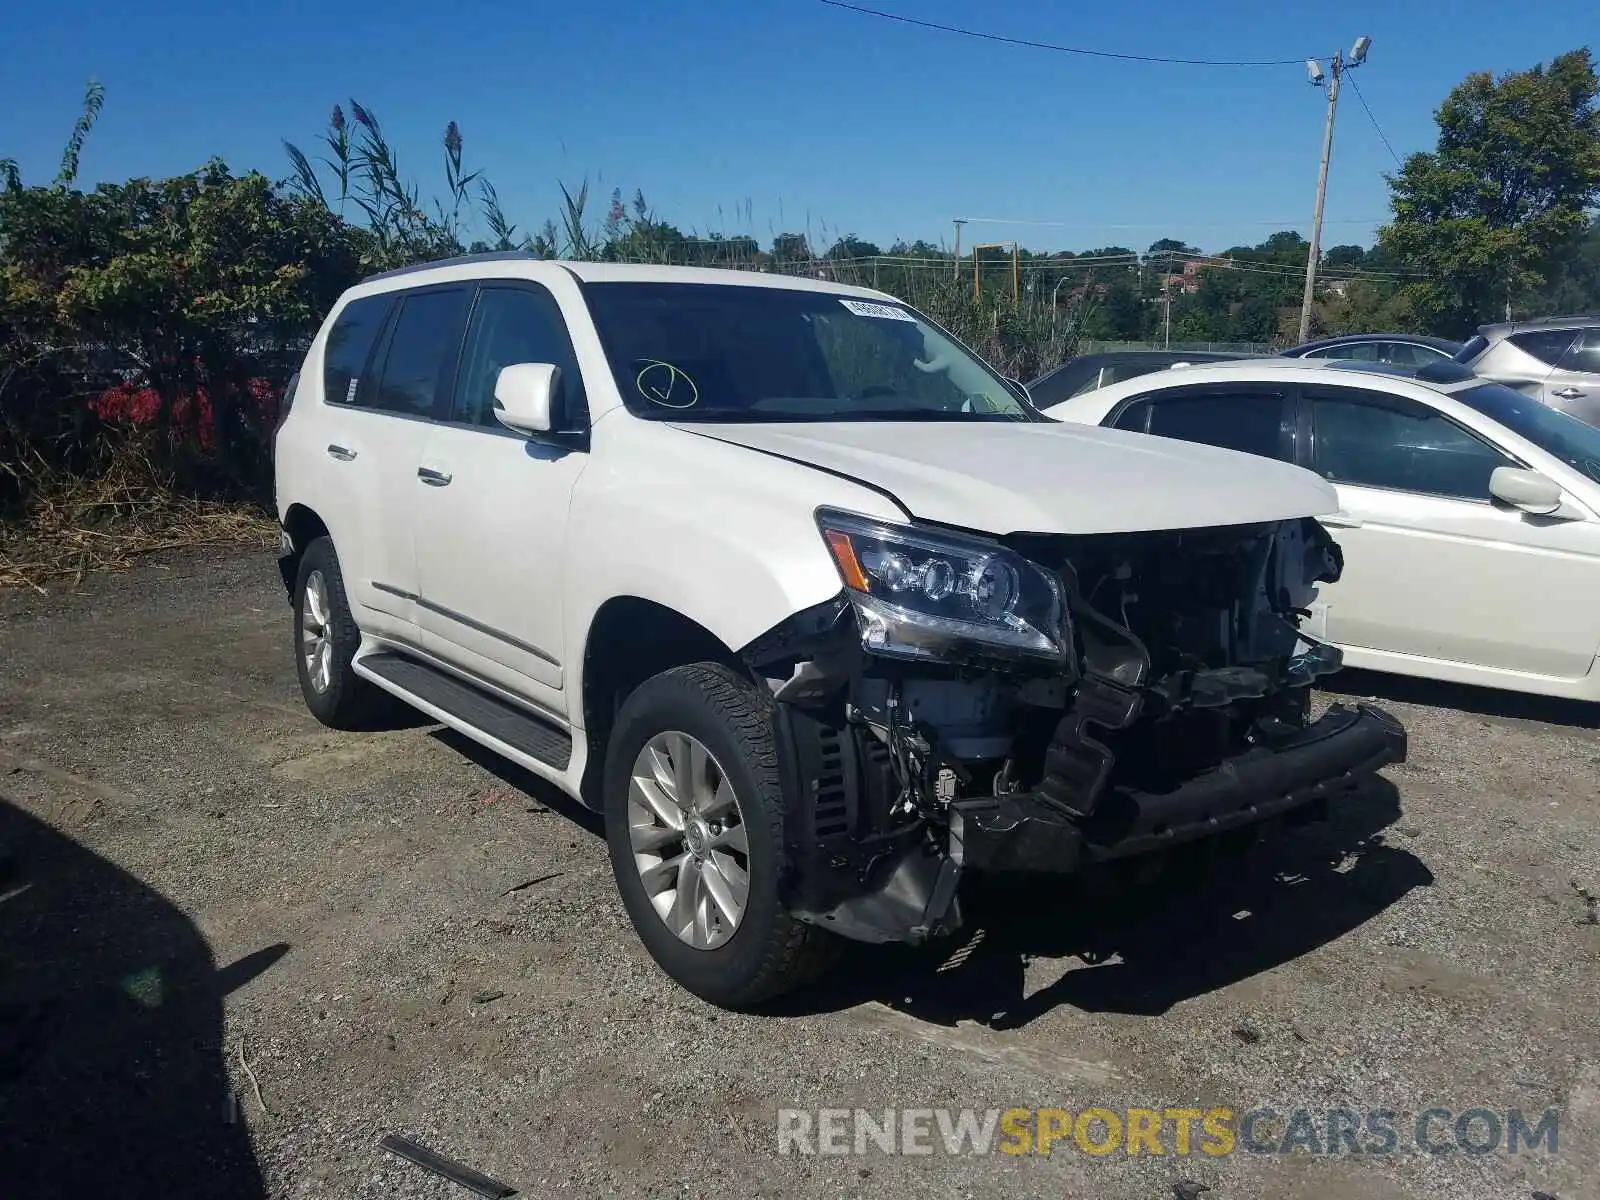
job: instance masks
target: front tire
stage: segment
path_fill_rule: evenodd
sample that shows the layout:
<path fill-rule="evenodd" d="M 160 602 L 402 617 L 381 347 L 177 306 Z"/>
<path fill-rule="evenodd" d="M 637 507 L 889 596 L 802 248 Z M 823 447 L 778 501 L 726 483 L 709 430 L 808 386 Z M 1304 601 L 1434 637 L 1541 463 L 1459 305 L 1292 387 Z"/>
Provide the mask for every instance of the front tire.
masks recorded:
<path fill-rule="evenodd" d="M 608 847 L 622 902 L 636 931 L 655 962 L 680 985 L 711 1003 L 730 1009 L 746 1008 L 790 990 L 811 978 L 827 959 L 831 941 L 825 933 L 790 916 L 780 901 L 787 865 L 783 847 L 784 801 L 772 730 L 770 698 L 729 668 L 709 662 L 673 668 L 645 682 L 624 702 L 606 753 L 604 802 Z"/>
<path fill-rule="evenodd" d="M 322 724 L 341 730 L 367 729 L 398 706 L 388 694 L 354 673 L 351 663 L 362 637 L 350 609 L 339 563 L 331 539 L 325 536 L 311 542 L 300 557 L 293 593 L 293 608 L 297 673 L 306 705 Z"/>

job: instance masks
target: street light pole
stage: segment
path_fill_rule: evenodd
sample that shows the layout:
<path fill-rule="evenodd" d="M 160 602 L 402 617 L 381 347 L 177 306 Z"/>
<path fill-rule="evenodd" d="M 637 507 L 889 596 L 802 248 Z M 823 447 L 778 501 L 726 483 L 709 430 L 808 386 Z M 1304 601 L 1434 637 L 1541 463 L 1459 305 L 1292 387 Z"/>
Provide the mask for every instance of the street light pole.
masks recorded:
<path fill-rule="evenodd" d="M 1347 61 L 1342 51 L 1336 52 L 1331 61 L 1327 111 L 1321 151 L 1318 181 L 1299 324 L 1298 342 L 1308 341 L 1317 269 L 1319 265 L 1324 208 L 1338 98 L 1344 73 L 1364 63 L 1371 43 L 1370 36 L 1357 38 Z M 1317 60 L 1307 60 L 1309 80 L 1313 86 L 1321 85 L 1324 73 Z"/>

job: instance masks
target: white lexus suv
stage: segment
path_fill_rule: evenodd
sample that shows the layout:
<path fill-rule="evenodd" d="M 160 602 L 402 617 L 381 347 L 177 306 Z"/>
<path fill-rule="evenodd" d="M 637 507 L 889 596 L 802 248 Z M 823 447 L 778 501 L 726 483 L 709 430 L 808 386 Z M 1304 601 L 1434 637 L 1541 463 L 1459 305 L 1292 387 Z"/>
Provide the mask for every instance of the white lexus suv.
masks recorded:
<path fill-rule="evenodd" d="M 549 261 L 513 254 L 453 259 L 370 278 L 341 297 L 309 349 L 275 438 L 276 494 L 302 692 L 313 714 L 336 729 L 370 726 L 396 697 L 601 810 L 621 899 L 648 952 L 680 984 L 721 1006 L 749 1006 L 800 983 L 840 940 L 918 942 L 959 929 L 968 877 L 1114 871 L 1198 838 L 1239 846 L 1287 822 L 1319 816 L 1354 780 L 1406 754 L 1404 729 L 1380 709 L 1336 705 L 1312 720 L 1308 686 L 1340 657 L 1296 628 L 1319 583 L 1339 578 L 1340 552 L 1314 518 L 1338 507 L 1332 488 L 1305 469 L 1227 450 L 1046 420 L 1025 396 L 924 316 L 886 294 L 767 274 Z"/>

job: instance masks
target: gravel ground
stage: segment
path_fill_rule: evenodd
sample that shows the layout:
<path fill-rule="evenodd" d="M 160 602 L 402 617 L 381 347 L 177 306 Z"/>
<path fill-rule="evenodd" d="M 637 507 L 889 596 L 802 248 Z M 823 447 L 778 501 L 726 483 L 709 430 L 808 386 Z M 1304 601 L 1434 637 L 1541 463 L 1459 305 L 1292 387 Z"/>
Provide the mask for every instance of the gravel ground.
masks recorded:
<path fill-rule="evenodd" d="M 1206 1199 L 1600 1197 L 1600 932 L 1593 898 L 1600 893 L 1600 715 L 1591 709 L 1356 677 L 1411 729 L 1412 759 L 1345 803 L 1330 823 L 1297 831 L 1205 882 L 1163 882 L 1137 896 L 1032 895 L 991 900 L 979 944 L 954 965 L 949 950 L 854 954 L 831 983 L 761 1017 L 722 1014 L 674 987 L 652 966 L 624 920 L 594 821 L 539 784 L 429 724 L 357 736 L 325 731 L 301 707 L 289 655 L 289 617 L 271 560 L 258 554 L 181 555 L 89 581 L 75 594 L 0 596 L 0 925 L 0 1171 L 6 1195 L 339 1196 L 467 1196 L 375 1146 L 384 1132 L 399 1131 L 535 1196 L 1075 1196 L 1155 1200 L 1206 1185 Z M 1397 1153 L 1178 1155 L 1169 1124 L 1163 1154 L 1086 1154 L 1067 1137 L 1048 1154 L 779 1155 L 778 1108 L 917 1109 L 1256 1108 L 1400 1112 Z M 1558 1152 L 1410 1153 L 1411 1113 L 1431 1107 L 1560 1112 Z"/>

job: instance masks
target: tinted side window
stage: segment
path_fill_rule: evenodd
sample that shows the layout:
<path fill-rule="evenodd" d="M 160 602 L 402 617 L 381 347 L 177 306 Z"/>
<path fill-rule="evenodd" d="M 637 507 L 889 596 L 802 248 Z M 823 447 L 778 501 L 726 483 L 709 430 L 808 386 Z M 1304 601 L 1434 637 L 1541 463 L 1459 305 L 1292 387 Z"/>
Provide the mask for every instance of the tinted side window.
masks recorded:
<path fill-rule="evenodd" d="M 493 414 L 495 384 L 502 368 L 519 363 L 551 363 L 560 368 L 554 417 L 557 428 L 570 428 L 586 421 L 582 379 L 557 302 L 546 290 L 526 287 L 485 287 L 481 292 L 469 326 L 450 413 L 452 421 L 501 429 Z"/>
<path fill-rule="evenodd" d="M 1512 335 L 1508 339 L 1512 344 L 1546 365 L 1554 367 L 1573 343 L 1577 330 L 1556 330 L 1534 331 Z"/>
<path fill-rule="evenodd" d="M 1314 464 L 1317 471 L 1333 482 L 1475 500 L 1489 500 L 1488 480 L 1496 467 L 1515 465 L 1498 451 L 1457 424 L 1427 408 L 1394 398 L 1310 393 L 1314 426 Z"/>
<path fill-rule="evenodd" d="M 1346 344 L 1329 347 L 1307 356 L 1334 359 L 1364 361 L 1378 361 L 1377 345 L 1373 343 L 1346 343 Z"/>
<path fill-rule="evenodd" d="M 1113 427 L 1142 433 L 1147 431 L 1147 425 L 1150 403 L 1149 399 L 1141 399 L 1127 406 L 1116 418 L 1112 424 Z"/>
<path fill-rule="evenodd" d="M 440 389 L 452 378 L 463 326 L 472 292 L 468 287 L 415 292 L 404 296 L 390 341 L 377 396 L 372 401 L 373 406 L 389 412 L 426 417 L 434 414 Z"/>
<path fill-rule="evenodd" d="M 393 297 L 384 295 L 357 299 L 346 305 L 330 330 L 324 350 L 323 376 L 325 400 L 332 403 L 357 403 L 362 372 L 387 316 Z M 361 396 L 360 400 L 369 400 L 371 396 Z"/>
<path fill-rule="evenodd" d="M 1285 449 L 1283 435 L 1284 395 L 1271 393 L 1218 391 L 1160 398 L 1153 401 L 1148 432 L 1156 435 L 1203 443 L 1267 457 L 1282 457 Z"/>
<path fill-rule="evenodd" d="M 1409 344 L 1396 342 L 1379 343 L 1379 362 L 1401 366 L 1421 366 L 1428 360 L 1424 353 Z"/>
<path fill-rule="evenodd" d="M 1572 345 L 1560 362 L 1560 369 L 1564 370 L 1594 374 L 1600 374 L 1600 328 L 1587 328 L 1582 331 L 1582 337 Z"/>

